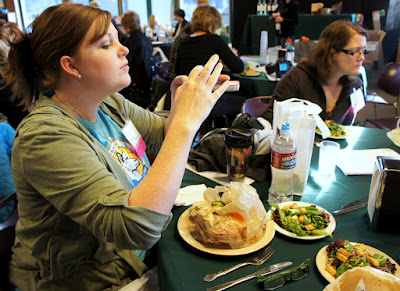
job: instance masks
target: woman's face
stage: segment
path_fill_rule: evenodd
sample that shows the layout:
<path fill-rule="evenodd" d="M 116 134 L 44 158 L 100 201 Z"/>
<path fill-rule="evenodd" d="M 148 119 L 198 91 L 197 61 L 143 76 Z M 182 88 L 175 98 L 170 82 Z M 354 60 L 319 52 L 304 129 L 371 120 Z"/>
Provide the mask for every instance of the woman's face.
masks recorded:
<path fill-rule="evenodd" d="M 102 38 L 93 43 L 90 42 L 97 31 L 97 25 L 94 23 L 84 38 L 75 58 L 76 62 L 75 65 L 82 77 L 81 80 L 87 88 L 102 95 L 107 94 L 107 95 L 117 92 L 126 87 L 130 84 L 131 80 L 129 73 L 129 68 L 126 56 L 129 50 L 119 42 L 118 33 L 114 25 L 110 24 L 108 31 Z"/>
<path fill-rule="evenodd" d="M 349 41 L 342 51 L 334 52 L 334 62 L 335 64 L 333 72 L 342 75 L 359 75 L 359 70 L 362 65 L 363 61 L 365 60 L 365 56 L 362 51 L 366 49 L 366 44 L 367 44 L 365 36 L 360 34 L 355 34 Z M 351 50 L 355 54 L 351 56 Z M 347 53 L 343 51 L 345 49 Z"/>

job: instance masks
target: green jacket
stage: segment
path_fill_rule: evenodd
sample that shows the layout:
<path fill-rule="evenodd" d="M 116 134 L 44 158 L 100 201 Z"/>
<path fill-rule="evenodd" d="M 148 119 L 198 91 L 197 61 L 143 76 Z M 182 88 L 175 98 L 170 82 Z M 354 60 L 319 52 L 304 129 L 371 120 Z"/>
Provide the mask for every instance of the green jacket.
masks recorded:
<path fill-rule="evenodd" d="M 70 114 L 57 103 L 45 96 L 41 95 L 32 112 L 21 123 L 17 129 L 12 155 L 12 166 L 18 199 L 19 220 L 16 227 L 16 236 L 10 269 L 10 281 L 22 290 L 117 290 L 143 274 L 148 268 L 134 253 L 135 249 L 145 250 L 150 248 L 159 240 L 162 231 L 170 221 L 171 216 L 138 206 L 128 206 L 130 183 L 124 171 L 101 144 Z M 122 127 L 129 117 L 142 136 L 147 145 L 147 149 L 157 153 L 163 141 L 165 118 L 140 108 L 118 94 L 114 94 L 106 99 L 100 106 L 108 115 Z"/>

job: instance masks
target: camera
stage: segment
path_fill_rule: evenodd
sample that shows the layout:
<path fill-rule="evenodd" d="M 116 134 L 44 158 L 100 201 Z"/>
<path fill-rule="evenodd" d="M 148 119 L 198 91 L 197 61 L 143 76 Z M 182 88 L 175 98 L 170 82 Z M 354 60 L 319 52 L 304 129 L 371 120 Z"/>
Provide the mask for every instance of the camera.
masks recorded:
<path fill-rule="evenodd" d="M 278 53 L 278 58 L 275 64 L 270 63 L 266 65 L 266 70 L 268 74 L 276 73 L 277 78 L 280 78 L 284 76 L 292 67 L 293 66 L 291 62 L 286 59 L 286 50 L 279 50 Z"/>

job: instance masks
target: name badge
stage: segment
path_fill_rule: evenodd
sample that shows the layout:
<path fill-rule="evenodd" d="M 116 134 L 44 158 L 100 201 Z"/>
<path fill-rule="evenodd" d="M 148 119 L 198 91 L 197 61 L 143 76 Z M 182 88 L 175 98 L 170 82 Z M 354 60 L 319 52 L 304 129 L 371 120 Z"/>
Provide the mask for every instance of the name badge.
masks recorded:
<path fill-rule="evenodd" d="M 365 107 L 365 101 L 364 96 L 360 88 L 356 90 L 354 90 L 354 92 L 350 94 L 350 98 L 351 104 L 353 108 L 355 113 L 356 113 L 364 107 Z"/>
<path fill-rule="evenodd" d="M 123 133 L 130 143 L 132 145 L 133 149 L 140 158 L 142 158 L 144 154 L 146 149 L 146 145 L 143 139 L 131 120 L 128 120 L 122 129 Z"/>

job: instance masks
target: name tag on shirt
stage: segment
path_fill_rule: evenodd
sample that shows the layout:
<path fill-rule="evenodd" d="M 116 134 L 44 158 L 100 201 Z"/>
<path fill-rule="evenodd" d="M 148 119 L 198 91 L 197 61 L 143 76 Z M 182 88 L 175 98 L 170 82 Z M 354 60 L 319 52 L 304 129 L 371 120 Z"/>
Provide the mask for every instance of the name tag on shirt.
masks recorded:
<path fill-rule="evenodd" d="M 350 96 L 350 98 L 351 104 L 353 108 L 355 113 L 356 113 L 360 110 L 365 106 L 365 101 L 364 96 L 360 88 L 351 93 Z"/>
<path fill-rule="evenodd" d="M 134 149 L 134 150 L 139 157 L 142 158 L 144 154 L 146 149 L 146 145 L 143 139 L 131 120 L 128 120 L 122 129 L 122 132 L 130 143 Z"/>

